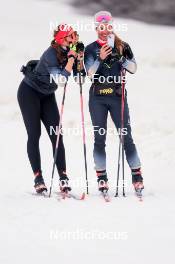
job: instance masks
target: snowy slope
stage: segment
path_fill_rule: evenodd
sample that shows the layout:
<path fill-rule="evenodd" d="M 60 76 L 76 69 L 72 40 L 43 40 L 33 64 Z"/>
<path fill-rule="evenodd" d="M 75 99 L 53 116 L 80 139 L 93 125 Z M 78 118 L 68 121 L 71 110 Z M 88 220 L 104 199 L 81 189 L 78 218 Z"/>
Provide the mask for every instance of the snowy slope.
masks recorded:
<path fill-rule="evenodd" d="M 175 148 L 174 91 L 175 75 L 174 77 L 175 55 L 171 41 L 174 37 L 174 28 L 152 26 L 128 20 L 115 20 L 116 22 L 128 24 L 128 32 L 119 32 L 120 36 L 131 44 L 137 59 L 139 67 L 137 74 L 129 76 L 128 94 L 133 132 L 143 164 L 143 173 L 145 180 L 145 198 L 143 203 L 139 203 L 133 195 L 129 170 L 126 164 L 126 170 L 128 198 L 113 198 L 112 203 L 105 204 L 98 196 L 92 158 L 93 136 L 87 135 L 88 165 L 88 172 L 90 184 L 90 196 L 83 202 L 68 200 L 60 202 L 55 199 L 55 195 L 50 199 L 37 198 L 31 195 L 33 188 L 32 174 L 26 153 L 26 133 L 16 100 L 16 92 L 22 76 L 19 72 L 21 65 L 31 59 L 39 58 L 42 52 L 49 45 L 51 38 L 50 24 L 65 21 L 69 23 L 74 23 L 79 20 L 85 23 L 90 23 L 92 18 L 78 15 L 75 10 L 59 1 L 29 1 L 15 0 L 4 2 L 0 12 L 1 41 L 0 46 L 0 65 L 1 75 L 0 98 L 0 150 L 1 172 L 0 183 L 1 187 L 0 198 L 1 223 L 0 228 L 1 234 L 0 238 L 1 246 L 0 262 L 4 264 L 15 263 L 53 263 L 58 262 L 87 263 L 91 262 L 132 264 L 138 261 L 145 263 L 164 263 L 172 260 L 174 245 L 174 223 L 175 219 L 174 198 L 174 176 L 173 172 L 175 156 L 174 152 Z M 74 191 L 80 193 L 85 189 L 82 137 L 65 135 L 64 139 L 66 150 L 68 171 Z M 79 87 L 74 83 L 69 83 L 66 98 L 64 117 L 64 128 L 80 126 Z M 114 135 L 107 139 L 108 167 L 109 181 L 112 195 L 115 189 L 118 141 Z M 43 169 L 46 182 L 49 187 L 52 165 L 52 156 L 51 146 L 44 128 L 40 144 L 41 148 Z M 84 84 L 84 91 L 86 127 L 91 125 L 88 109 L 88 92 L 89 84 Z M 81 39 L 87 44 L 95 39 L 95 33 L 80 32 Z M 57 92 L 58 103 L 61 103 L 62 87 Z M 54 190 L 58 189 L 57 175 L 55 173 Z M 113 232 L 114 239 L 108 233 Z M 113 126 L 109 118 L 109 125 Z"/>

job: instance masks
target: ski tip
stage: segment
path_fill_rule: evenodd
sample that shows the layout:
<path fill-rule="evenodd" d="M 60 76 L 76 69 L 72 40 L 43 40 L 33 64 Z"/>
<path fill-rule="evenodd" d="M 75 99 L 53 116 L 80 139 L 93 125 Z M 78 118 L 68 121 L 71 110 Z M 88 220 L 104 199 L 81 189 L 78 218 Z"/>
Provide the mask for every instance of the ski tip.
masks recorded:
<path fill-rule="evenodd" d="M 31 194 L 39 197 L 41 197 L 48 198 L 49 196 L 47 191 L 45 190 L 41 192 L 36 192 Z"/>
<path fill-rule="evenodd" d="M 83 192 L 80 198 L 80 200 L 84 200 L 86 196 L 85 193 L 86 192 Z"/>
<path fill-rule="evenodd" d="M 139 202 L 143 202 L 143 198 L 141 197 L 139 197 Z"/>
<path fill-rule="evenodd" d="M 63 200 L 65 200 L 67 196 L 67 193 L 63 192 L 61 192 L 61 196 Z M 68 198 L 69 198 L 69 197 L 68 196 Z"/>
<path fill-rule="evenodd" d="M 106 203 L 107 201 L 107 203 L 110 202 L 111 202 L 111 200 L 110 196 L 106 193 L 106 194 L 102 192 L 102 195 Z"/>
<path fill-rule="evenodd" d="M 47 191 L 43 191 L 42 194 L 45 198 L 49 198 L 49 195 Z"/>
<path fill-rule="evenodd" d="M 136 190 L 135 193 L 139 201 L 139 202 L 143 202 L 143 200 L 142 189 L 138 189 L 140 190 Z"/>

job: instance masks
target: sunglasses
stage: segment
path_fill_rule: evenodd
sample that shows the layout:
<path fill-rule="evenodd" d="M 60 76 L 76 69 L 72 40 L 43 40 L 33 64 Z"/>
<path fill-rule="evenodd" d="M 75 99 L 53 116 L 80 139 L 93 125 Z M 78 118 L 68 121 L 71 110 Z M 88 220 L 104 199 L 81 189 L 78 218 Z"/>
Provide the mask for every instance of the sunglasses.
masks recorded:
<path fill-rule="evenodd" d="M 70 37 L 73 38 L 79 35 L 77 33 L 75 30 L 74 32 L 64 38 Z"/>
<path fill-rule="evenodd" d="M 112 17 L 108 15 L 101 15 L 96 18 L 96 22 L 108 22 L 112 20 Z"/>

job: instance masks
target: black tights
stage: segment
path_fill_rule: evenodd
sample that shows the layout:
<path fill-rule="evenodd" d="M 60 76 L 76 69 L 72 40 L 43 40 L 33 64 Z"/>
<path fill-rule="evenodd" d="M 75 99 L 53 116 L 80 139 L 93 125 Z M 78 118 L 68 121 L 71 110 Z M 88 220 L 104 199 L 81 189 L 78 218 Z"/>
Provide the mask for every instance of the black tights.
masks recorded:
<path fill-rule="evenodd" d="M 53 149 L 53 154 L 55 150 L 56 140 L 57 137 L 53 131 L 51 136 L 50 133 L 50 126 L 54 126 L 53 127 L 55 131 L 57 125 L 58 127 L 60 118 L 55 96 L 55 94 L 45 95 L 40 93 L 36 91 L 28 85 L 23 81 L 22 82 L 19 87 L 17 96 L 19 104 L 27 132 L 28 136 L 27 149 L 29 159 L 34 173 L 41 171 L 41 163 L 39 145 L 39 141 L 41 134 L 41 121 L 42 121 L 46 129 L 51 141 Z M 65 152 L 62 135 L 60 135 L 56 165 L 59 173 L 66 170 Z"/>

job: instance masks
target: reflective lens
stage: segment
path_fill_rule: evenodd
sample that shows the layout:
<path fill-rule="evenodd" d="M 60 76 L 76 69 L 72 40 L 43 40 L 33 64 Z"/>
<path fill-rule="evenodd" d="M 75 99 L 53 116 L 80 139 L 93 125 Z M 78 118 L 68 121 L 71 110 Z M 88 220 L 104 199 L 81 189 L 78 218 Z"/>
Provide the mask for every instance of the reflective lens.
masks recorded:
<path fill-rule="evenodd" d="M 107 22 L 111 21 L 112 17 L 108 15 L 101 15 L 97 17 L 96 18 L 96 22 Z"/>

